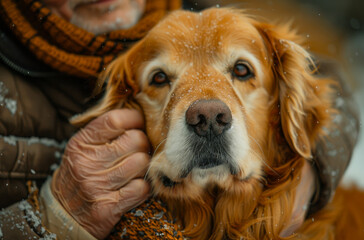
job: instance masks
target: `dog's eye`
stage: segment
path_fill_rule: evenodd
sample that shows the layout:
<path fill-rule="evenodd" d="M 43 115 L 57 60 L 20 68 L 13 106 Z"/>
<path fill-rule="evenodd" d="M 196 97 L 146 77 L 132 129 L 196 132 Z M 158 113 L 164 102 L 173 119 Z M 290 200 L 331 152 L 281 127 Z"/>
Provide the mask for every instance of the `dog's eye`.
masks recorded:
<path fill-rule="evenodd" d="M 162 71 L 158 71 L 160 72 L 155 73 L 152 78 L 152 80 L 150 84 L 153 85 L 160 86 L 164 86 L 165 84 L 169 84 L 169 81 L 170 83 L 168 76 Z"/>
<path fill-rule="evenodd" d="M 234 65 L 232 72 L 233 77 L 234 77 L 240 80 L 246 80 L 253 76 L 253 74 L 251 70 L 247 65 L 246 63 L 239 61 Z"/>

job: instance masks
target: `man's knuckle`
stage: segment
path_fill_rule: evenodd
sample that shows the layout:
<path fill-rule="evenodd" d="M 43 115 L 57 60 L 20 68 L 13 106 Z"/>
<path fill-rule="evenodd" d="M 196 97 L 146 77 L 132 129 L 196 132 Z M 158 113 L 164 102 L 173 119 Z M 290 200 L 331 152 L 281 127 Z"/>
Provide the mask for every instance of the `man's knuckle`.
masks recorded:
<path fill-rule="evenodd" d="M 140 130 L 134 129 L 129 131 L 128 130 L 129 137 L 132 141 L 135 144 L 139 147 L 141 148 L 145 148 L 148 144 L 148 140 L 144 132 Z"/>
<path fill-rule="evenodd" d="M 124 165 L 122 165 L 116 169 L 115 170 L 110 172 L 107 176 L 107 178 L 110 183 L 114 182 L 118 182 L 125 181 L 125 172 Z"/>
<path fill-rule="evenodd" d="M 134 154 L 134 158 L 137 159 L 142 162 L 149 162 L 149 160 L 150 156 L 146 153 L 142 152 L 138 152 Z"/>
<path fill-rule="evenodd" d="M 121 113 L 120 115 L 120 110 L 112 110 L 108 112 L 105 118 L 105 119 L 107 126 L 111 128 L 112 129 L 118 129 L 123 128 L 123 119 Z"/>
<path fill-rule="evenodd" d="M 141 189 L 142 189 L 140 185 L 144 183 L 137 183 L 139 184 L 134 184 L 134 188 L 126 187 L 125 186 L 122 190 L 121 188 L 121 201 L 124 201 L 124 203 L 132 203 L 136 202 L 141 199 L 143 195 Z M 136 181 L 138 180 L 134 180 L 132 181 Z"/>

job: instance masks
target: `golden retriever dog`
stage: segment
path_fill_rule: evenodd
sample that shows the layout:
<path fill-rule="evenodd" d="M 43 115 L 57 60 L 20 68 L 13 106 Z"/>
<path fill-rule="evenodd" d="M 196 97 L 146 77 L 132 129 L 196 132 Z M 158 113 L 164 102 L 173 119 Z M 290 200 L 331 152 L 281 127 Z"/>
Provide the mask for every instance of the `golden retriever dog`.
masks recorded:
<path fill-rule="evenodd" d="M 144 111 L 146 131 L 154 150 L 147 176 L 153 186 L 153 194 L 167 204 L 168 209 L 184 230 L 185 236 L 194 239 L 280 239 L 280 233 L 290 219 L 301 168 L 306 160 L 310 160 L 317 140 L 324 135 L 324 127 L 328 128 L 335 112 L 332 107 L 332 97 L 334 81 L 318 77 L 315 73 L 315 66 L 309 53 L 299 45 L 302 39 L 287 26 L 276 26 L 263 23 L 241 10 L 215 8 L 198 13 L 178 11 L 172 13 L 155 27 L 146 37 L 112 63 L 101 78 L 100 85 L 107 80 L 106 94 L 99 104 L 74 120 L 74 124 L 84 124 L 111 109 L 123 107 L 136 108 Z M 315 221 L 308 219 L 294 236 L 309 239 L 333 238 L 339 209 L 331 205 L 314 215 Z"/>

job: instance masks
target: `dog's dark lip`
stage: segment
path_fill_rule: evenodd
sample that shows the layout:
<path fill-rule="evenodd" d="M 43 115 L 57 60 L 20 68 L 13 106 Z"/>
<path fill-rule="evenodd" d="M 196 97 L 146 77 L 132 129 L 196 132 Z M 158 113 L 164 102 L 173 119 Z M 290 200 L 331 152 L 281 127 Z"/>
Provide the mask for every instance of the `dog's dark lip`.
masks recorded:
<path fill-rule="evenodd" d="M 218 159 L 214 159 L 212 160 L 205 158 L 207 159 L 203 159 L 199 161 L 197 167 L 201 169 L 206 169 L 218 166 L 224 163 L 223 162 L 223 161 Z"/>
<path fill-rule="evenodd" d="M 189 174 L 194 168 L 205 170 L 207 170 L 210 168 L 211 168 L 223 165 L 225 164 L 229 169 L 230 173 L 235 176 L 236 175 L 240 172 L 238 166 L 233 165 L 230 163 L 224 163 L 221 159 L 221 163 L 217 164 L 215 163 L 203 165 L 204 166 L 199 165 L 195 166 L 191 164 L 184 170 L 180 176 L 181 179 L 186 178 Z"/>
<path fill-rule="evenodd" d="M 161 177 L 161 180 L 164 186 L 167 187 L 173 187 L 178 184 L 180 184 L 180 182 L 175 182 L 171 180 L 171 179 L 164 175 Z"/>

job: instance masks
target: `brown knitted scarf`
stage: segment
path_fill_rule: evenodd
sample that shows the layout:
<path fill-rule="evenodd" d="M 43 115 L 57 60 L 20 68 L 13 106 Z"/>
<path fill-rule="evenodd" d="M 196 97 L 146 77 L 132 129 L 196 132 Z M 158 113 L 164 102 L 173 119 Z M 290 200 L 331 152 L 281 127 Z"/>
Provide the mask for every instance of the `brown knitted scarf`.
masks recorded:
<path fill-rule="evenodd" d="M 181 240 L 188 239 L 183 236 L 183 232 L 180 226 L 175 223 L 171 215 L 164 204 L 158 200 L 152 198 L 135 208 L 123 215 L 119 223 L 115 227 L 114 231 L 106 238 L 109 240 L 118 240 L 122 239 L 137 240 L 146 239 L 150 240 L 154 239 L 175 240 Z"/>
<path fill-rule="evenodd" d="M 102 70 L 122 51 L 131 43 L 140 39 L 145 36 L 147 32 L 171 10 L 180 8 L 180 0 L 147 0 L 144 14 L 137 24 L 130 29 L 113 31 L 107 34 L 95 35 L 80 28 L 72 24 L 51 12 L 41 1 L 35 0 L 0 0 L 0 17 L 8 26 L 18 40 L 23 44 L 39 59 L 56 70 L 75 76 L 88 79 L 95 79 Z"/>

